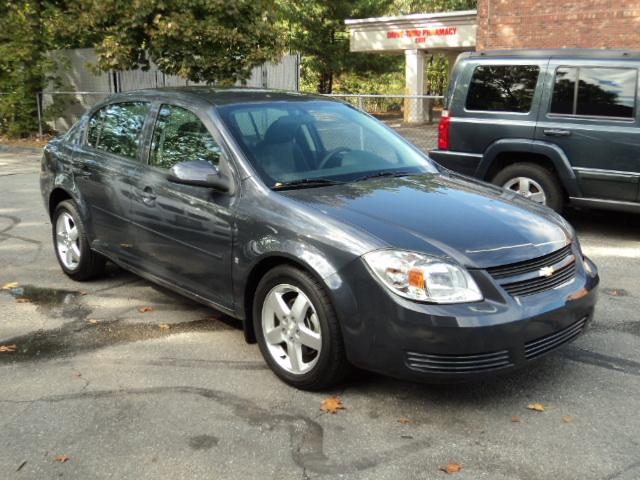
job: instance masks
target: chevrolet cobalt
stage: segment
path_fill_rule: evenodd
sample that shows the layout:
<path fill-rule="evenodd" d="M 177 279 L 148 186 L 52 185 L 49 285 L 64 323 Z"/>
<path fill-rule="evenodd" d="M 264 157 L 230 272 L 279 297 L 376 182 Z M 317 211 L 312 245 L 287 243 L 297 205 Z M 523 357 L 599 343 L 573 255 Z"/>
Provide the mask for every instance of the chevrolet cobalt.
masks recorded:
<path fill-rule="evenodd" d="M 201 88 L 136 91 L 114 95 L 90 110 L 65 135 L 48 143 L 42 160 L 41 189 L 51 221 L 54 250 L 63 271 L 74 280 L 86 280 L 101 274 L 107 259 L 147 279 L 241 320 L 247 342 L 257 342 L 264 359 L 278 377 L 299 389 L 321 389 L 337 383 L 353 366 L 411 380 L 440 381 L 475 378 L 523 366 L 579 336 L 592 318 L 599 279 L 595 265 L 582 252 L 573 228 L 555 212 L 509 191 L 445 170 L 379 121 L 348 105 L 322 97 L 260 90 Z"/>

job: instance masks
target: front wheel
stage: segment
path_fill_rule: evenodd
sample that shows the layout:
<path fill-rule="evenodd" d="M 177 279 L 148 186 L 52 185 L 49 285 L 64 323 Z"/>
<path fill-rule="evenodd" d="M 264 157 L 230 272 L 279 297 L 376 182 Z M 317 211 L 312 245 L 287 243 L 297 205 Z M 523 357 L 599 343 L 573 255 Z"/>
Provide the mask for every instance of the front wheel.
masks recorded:
<path fill-rule="evenodd" d="M 56 206 L 52 219 L 52 233 L 55 252 L 59 263 L 63 271 L 71 278 L 78 281 L 87 280 L 103 273 L 105 265 L 105 258 L 90 249 L 86 231 L 77 207 L 73 201 L 67 199 Z"/>
<path fill-rule="evenodd" d="M 327 388 L 341 381 L 350 369 L 346 359 L 341 331 L 333 306 L 322 284 L 308 273 L 291 266 L 279 266 L 267 273 L 259 283 L 254 299 L 253 314 L 256 336 L 262 355 L 269 366 L 277 376 L 287 383 L 301 389 L 314 390 Z"/>
<path fill-rule="evenodd" d="M 545 205 L 558 212 L 562 210 L 564 203 L 563 189 L 554 173 L 543 166 L 532 163 L 515 163 L 498 172 L 492 179 L 492 183 L 517 193 L 537 203 Z"/>

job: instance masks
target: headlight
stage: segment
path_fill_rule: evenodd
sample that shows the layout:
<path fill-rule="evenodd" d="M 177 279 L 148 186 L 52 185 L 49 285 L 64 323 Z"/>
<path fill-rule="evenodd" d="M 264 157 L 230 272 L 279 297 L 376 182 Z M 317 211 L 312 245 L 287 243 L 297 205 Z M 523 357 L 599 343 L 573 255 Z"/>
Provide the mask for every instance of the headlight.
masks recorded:
<path fill-rule="evenodd" d="M 392 291 L 406 298 L 414 300 L 438 303 L 459 303 L 481 301 L 483 296 L 475 282 L 466 270 L 460 266 L 429 255 L 405 251 L 380 250 L 366 253 L 363 257 L 370 268 L 381 281 Z"/>

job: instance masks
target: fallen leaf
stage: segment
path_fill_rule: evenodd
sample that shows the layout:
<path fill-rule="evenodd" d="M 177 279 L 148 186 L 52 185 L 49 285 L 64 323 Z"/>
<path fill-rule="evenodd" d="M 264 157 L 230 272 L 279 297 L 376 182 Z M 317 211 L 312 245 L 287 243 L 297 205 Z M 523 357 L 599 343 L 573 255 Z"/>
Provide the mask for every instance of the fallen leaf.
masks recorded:
<path fill-rule="evenodd" d="M 149 306 L 143 306 L 145 307 L 141 307 L 137 310 L 141 313 L 144 313 L 153 311 L 153 307 Z"/>
<path fill-rule="evenodd" d="M 58 462 L 63 463 L 67 462 L 70 458 L 69 456 L 65 455 L 59 455 L 55 457 L 54 456 L 54 460 Z"/>
<path fill-rule="evenodd" d="M 94 324 L 98 324 L 99 322 L 99 320 L 95 319 L 89 319 L 88 318 L 87 323 Z"/>
<path fill-rule="evenodd" d="M 167 324 L 160 324 L 159 327 L 161 330 L 167 330 L 171 328 L 171 326 Z"/>
<path fill-rule="evenodd" d="M 461 471 L 463 467 L 462 466 L 461 464 L 455 463 L 448 463 L 446 466 L 440 467 L 440 470 L 448 474 L 456 473 Z"/>
<path fill-rule="evenodd" d="M 30 301 L 30 299 L 26 297 L 19 297 L 15 299 L 16 303 L 29 303 Z"/>
<path fill-rule="evenodd" d="M 398 419 L 398 423 L 399 423 L 404 425 L 413 423 L 411 419 L 404 417 Z"/>
<path fill-rule="evenodd" d="M 606 288 L 603 290 L 605 294 L 616 297 L 623 296 L 628 296 L 628 292 L 627 291 L 623 289 L 613 288 Z"/>
<path fill-rule="evenodd" d="M 15 344 L 11 344 L 13 345 L 0 345 L 0 352 L 15 352 L 17 347 Z"/>
<path fill-rule="evenodd" d="M 569 423 L 573 422 L 574 418 L 573 416 L 567 415 L 562 417 L 562 421 L 565 423 Z"/>
<path fill-rule="evenodd" d="M 340 410 L 344 409 L 342 401 L 339 397 L 335 396 L 327 398 L 323 401 L 321 405 L 320 410 L 330 413 L 335 414 Z"/>
<path fill-rule="evenodd" d="M 545 408 L 543 404 L 541 403 L 536 402 L 536 403 L 529 404 L 527 407 L 528 409 L 536 411 L 541 412 L 545 411 Z"/>
<path fill-rule="evenodd" d="M 519 416 L 515 415 L 514 414 L 511 418 L 511 422 L 515 423 L 519 423 L 521 420 Z"/>
<path fill-rule="evenodd" d="M 18 282 L 11 282 L 5 284 L 0 288 L 3 290 L 8 290 L 16 288 L 19 286 Z"/>

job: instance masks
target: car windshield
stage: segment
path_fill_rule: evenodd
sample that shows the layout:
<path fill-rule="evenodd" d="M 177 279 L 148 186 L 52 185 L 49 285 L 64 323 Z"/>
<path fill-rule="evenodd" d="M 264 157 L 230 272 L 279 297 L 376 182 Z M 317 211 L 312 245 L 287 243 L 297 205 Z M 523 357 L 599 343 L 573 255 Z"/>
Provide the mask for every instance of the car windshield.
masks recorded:
<path fill-rule="evenodd" d="M 288 186 L 307 187 L 362 180 L 376 176 L 409 174 L 436 171 L 429 159 L 407 143 L 397 134 L 373 118 L 347 105 L 332 101 L 289 101 L 221 106 L 218 110 L 223 121 L 265 183 L 272 188 L 284 188 Z"/>

